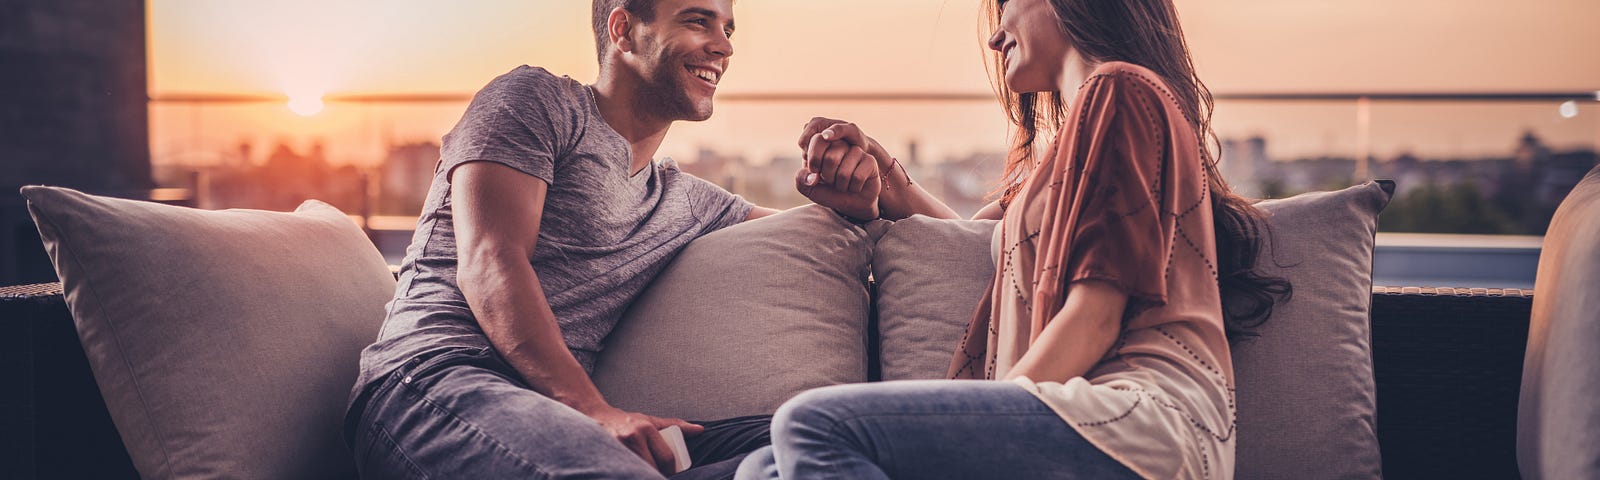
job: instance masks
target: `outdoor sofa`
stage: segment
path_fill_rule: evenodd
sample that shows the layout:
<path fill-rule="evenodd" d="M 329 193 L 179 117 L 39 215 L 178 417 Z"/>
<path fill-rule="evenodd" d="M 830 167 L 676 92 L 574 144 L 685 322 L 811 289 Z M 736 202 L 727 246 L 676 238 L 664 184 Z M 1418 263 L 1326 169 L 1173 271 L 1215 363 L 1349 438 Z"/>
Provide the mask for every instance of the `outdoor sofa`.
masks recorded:
<path fill-rule="evenodd" d="M 312 201 L 295 213 L 194 210 L 91 196 L 64 189 L 31 187 L 24 192 L 63 282 L 0 288 L 0 367 L 8 386 L 0 404 L 0 478 L 348 478 L 354 465 L 338 434 L 358 351 L 375 338 L 396 278 L 358 228 L 334 208 Z M 1600 175 L 1598 168 L 1570 196 L 1550 228 L 1535 290 L 1371 286 L 1371 260 L 1376 218 L 1394 190 L 1388 181 L 1266 202 L 1276 234 L 1269 268 L 1295 282 L 1295 297 L 1234 350 L 1238 406 L 1238 478 L 1595 478 L 1600 472 L 1600 371 L 1600 271 Z M 911 219 L 854 226 L 810 205 L 708 235 L 692 243 L 629 310 L 601 358 L 595 381 L 614 404 L 655 414 L 701 419 L 770 412 L 785 399 L 810 387 L 840 383 L 939 377 L 993 267 L 988 255 L 993 222 Z"/>

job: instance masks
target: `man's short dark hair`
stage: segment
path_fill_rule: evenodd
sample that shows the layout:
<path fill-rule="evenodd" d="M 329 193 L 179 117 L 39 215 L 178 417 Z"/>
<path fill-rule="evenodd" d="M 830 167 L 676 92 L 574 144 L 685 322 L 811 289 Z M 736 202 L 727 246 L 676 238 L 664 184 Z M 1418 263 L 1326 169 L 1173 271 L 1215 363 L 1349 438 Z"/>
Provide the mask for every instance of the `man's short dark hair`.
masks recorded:
<path fill-rule="evenodd" d="M 654 21 L 655 7 L 658 0 L 593 0 L 592 25 L 596 37 L 597 59 L 604 65 L 606 49 L 609 45 L 609 35 L 607 31 L 607 25 L 610 12 L 619 6 L 645 23 Z"/>

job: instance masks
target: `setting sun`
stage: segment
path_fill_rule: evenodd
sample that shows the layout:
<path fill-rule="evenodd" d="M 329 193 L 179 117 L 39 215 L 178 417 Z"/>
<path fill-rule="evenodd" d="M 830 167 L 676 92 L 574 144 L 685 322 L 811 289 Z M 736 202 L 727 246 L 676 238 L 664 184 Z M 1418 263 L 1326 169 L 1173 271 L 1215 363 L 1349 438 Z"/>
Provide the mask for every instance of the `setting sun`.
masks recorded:
<path fill-rule="evenodd" d="M 298 95 L 290 95 L 286 106 L 293 112 L 299 115 L 307 117 L 313 116 L 321 112 L 325 106 L 321 95 L 310 95 L 300 94 Z"/>

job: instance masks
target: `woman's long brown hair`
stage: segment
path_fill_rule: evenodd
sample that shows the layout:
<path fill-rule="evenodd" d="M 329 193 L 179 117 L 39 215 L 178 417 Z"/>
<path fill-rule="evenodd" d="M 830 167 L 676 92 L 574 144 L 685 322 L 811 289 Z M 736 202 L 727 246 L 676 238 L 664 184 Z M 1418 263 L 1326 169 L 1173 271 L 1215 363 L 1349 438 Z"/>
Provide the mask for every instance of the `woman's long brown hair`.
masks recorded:
<path fill-rule="evenodd" d="M 1292 296 L 1292 286 L 1284 278 L 1261 275 L 1255 269 L 1264 241 L 1270 241 L 1271 231 L 1264 214 L 1247 199 L 1234 193 L 1216 168 L 1221 146 L 1211 124 L 1213 96 L 1197 75 L 1172 0 L 1049 0 L 1074 49 L 1097 62 L 1121 61 L 1142 66 L 1158 74 L 1174 92 L 1183 113 L 1201 140 L 1200 150 L 1209 183 L 1215 225 L 1219 283 L 1229 340 L 1250 335 L 1271 313 L 1275 304 Z M 1067 107 L 1061 93 L 1021 93 L 1011 92 L 1004 81 L 1003 60 L 997 51 L 990 58 L 991 75 L 1013 126 L 1012 144 L 1000 186 L 994 195 L 1008 205 L 1032 170 L 1038 150 L 1059 132 Z M 1002 0 L 987 2 L 991 30 L 998 29 Z"/>

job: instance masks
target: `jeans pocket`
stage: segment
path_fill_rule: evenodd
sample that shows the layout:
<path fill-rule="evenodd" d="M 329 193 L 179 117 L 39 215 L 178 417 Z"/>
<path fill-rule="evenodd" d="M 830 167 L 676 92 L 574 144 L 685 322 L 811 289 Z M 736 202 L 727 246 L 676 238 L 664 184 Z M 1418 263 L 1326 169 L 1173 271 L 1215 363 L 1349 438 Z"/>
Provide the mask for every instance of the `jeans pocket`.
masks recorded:
<path fill-rule="evenodd" d="M 494 355 L 492 347 L 477 347 L 477 349 L 444 349 L 417 355 L 395 370 L 395 376 L 402 385 L 411 386 L 439 371 L 454 365 L 476 362 L 487 355 Z"/>

